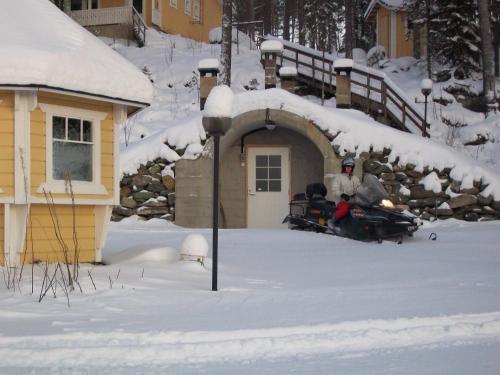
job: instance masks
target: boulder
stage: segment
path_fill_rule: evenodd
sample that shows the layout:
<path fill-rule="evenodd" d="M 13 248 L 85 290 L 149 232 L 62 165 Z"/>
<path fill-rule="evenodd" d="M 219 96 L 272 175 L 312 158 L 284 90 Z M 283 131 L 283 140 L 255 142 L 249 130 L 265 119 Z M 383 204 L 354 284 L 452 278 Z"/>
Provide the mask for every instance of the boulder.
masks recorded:
<path fill-rule="evenodd" d="M 480 188 L 474 187 L 466 189 L 461 189 L 460 192 L 460 194 L 464 194 L 477 195 L 479 193 L 479 189 Z"/>
<path fill-rule="evenodd" d="M 175 190 L 175 181 L 173 177 L 169 175 L 166 175 L 162 177 L 162 182 L 164 186 L 167 191 L 172 192 Z"/>
<path fill-rule="evenodd" d="M 134 214 L 134 210 L 125 207 L 119 206 L 115 206 L 113 210 L 113 212 L 115 215 L 119 215 L 124 217 L 128 217 L 133 215 Z"/>
<path fill-rule="evenodd" d="M 146 201 L 154 196 L 154 193 L 150 192 L 146 190 L 142 190 L 142 191 L 137 192 L 132 195 L 134 200 L 139 203 L 142 203 Z"/>
<path fill-rule="evenodd" d="M 494 210 L 499 211 L 500 211 L 500 201 L 492 201 L 490 204 L 490 205 Z"/>
<path fill-rule="evenodd" d="M 442 196 L 443 194 L 439 193 L 437 194 L 432 191 L 425 190 L 424 185 L 418 184 L 420 185 L 415 185 L 410 188 L 410 198 L 415 199 L 431 198 L 432 197 Z"/>
<path fill-rule="evenodd" d="M 150 184 L 153 180 L 153 179 L 151 176 L 147 175 L 137 175 L 132 178 L 132 184 L 141 190 L 143 189 Z"/>
<path fill-rule="evenodd" d="M 124 186 L 120 188 L 120 196 L 121 198 L 130 196 L 131 195 L 133 190 L 132 189 L 130 186 Z"/>
<path fill-rule="evenodd" d="M 147 190 L 151 192 L 158 193 L 165 189 L 164 188 L 163 184 L 159 181 L 153 181 L 147 186 Z"/>
<path fill-rule="evenodd" d="M 175 204 L 175 193 L 169 193 L 167 198 L 168 200 L 168 205 L 170 206 L 174 206 Z"/>
<path fill-rule="evenodd" d="M 442 197 L 432 197 L 434 198 L 413 199 L 410 200 L 406 203 L 410 206 L 409 207 L 413 209 L 416 208 L 429 207 L 433 208 L 437 206 L 439 206 L 444 202 L 446 201 L 446 198 Z"/>
<path fill-rule="evenodd" d="M 363 172 L 378 175 L 381 173 L 388 173 L 392 172 L 391 167 L 376 160 L 371 159 L 367 160 L 363 163 Z"/>
<path fill-rule="evenodd" d="M 148 168 L 148 170 L 151 175 L 157 174 L 157 173 L 161 172 L 162 168 L 160 165 L 156 164 L 155 164 Z"/>
<path fill-rule="evenodd" d="M 168 207 L 148 207 L 144 206 L 137 209 L 137 214 L 141 216 L 164 215 L 169 213 L 169 211 Z"/>
<path fill-rule="evenodd" d="M 419 180 L 423 177 L 423 173 L 416 171 L 412 169 L 407 169 L 405 172 L 407 176 L 413 178 L 417 180 Z"/>
<path fill-rule="evenodd" d="M 459 208 L 476 204 L 477 200 L 476 196 L 475 196 L 468 194 L 462 194 L 462 195 L 452 198 L 447 202 L 451 209 L 455 209 Z"/>
<path fill-rule="evenodd" d="M 394 173 L 384 172 L 382 174 L 381 172 L 380 178 L 384 181 L 392 181 L 396 180 L 396 177 Z"/>
<path fill-rule="evenodd" d="M 164 197 L 160 196 L 156 198 L 151 198 L 143 204 L 143 206 L 150 207 L 166 207 L 167 205 L 167 199 Z"/>
<path fill-rule="evenodd" d="M 137 207 L 137 203 L 135 201 L 132 197 L 122 197 L 120 201 L 121 206 L 125 207 L 126 208 L 133 209 Z"/>

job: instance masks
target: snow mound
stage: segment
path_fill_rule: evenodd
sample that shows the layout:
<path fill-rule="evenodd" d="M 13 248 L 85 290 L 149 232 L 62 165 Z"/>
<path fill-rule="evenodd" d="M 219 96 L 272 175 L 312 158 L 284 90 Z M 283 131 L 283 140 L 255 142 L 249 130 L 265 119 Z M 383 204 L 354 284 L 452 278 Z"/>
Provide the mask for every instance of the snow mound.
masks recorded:
<path fill-rule="evenodd" d="M 232 113 L 232 107 L 233 103 L 234 95 L 232 91 L 229 87 L 225 85 L 221 85 L 213 88 L 210 94 L 207 99 L 205 106 L 204 117 L 231 117 Z"/>
<path fill-rule="evenodd" d="M 33 85 L 75 91 L 147 104 L 151 103 L 153 92 L 152 85 L 143 73 L 132 64 L 70 18 L 49 1 L 30 0 L 0 1 L 0 75 L 0 85 Z"/>
<path fill-rule="evenodd" d="M 177 262 L 179 258 L 179 251 L 170 247 L 158 247 L 154 245 L 143 245 L 131 248 L 130 248 L 120 252 L 112 254 L 107 257 L 104 257 L 104 263 L 109 264 L 135 263 L 137 264 L 149 262 L 168 264 Z"/>
<path fill-rule="evenodd" d="M 208 253 L 208 243 L 204 236 L 196 233 L 192 233 L 187 236 L 183 241 L 181 247 L 181 255 L 196 257 L 206 257 Z"/>

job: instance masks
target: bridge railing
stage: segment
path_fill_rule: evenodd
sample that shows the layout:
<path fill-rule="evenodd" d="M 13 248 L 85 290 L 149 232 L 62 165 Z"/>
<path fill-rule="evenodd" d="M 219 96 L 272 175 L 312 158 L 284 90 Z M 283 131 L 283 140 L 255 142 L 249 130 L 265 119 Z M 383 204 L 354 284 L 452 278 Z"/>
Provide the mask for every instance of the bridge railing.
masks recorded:
<path fill-rule="evenodd" d="M 428 136 L 427 131 L 428 126 L 419 110 L 414 104 L 385 73 L 355 63 L 351 75 L 351 90 L 353 97 L 357 97 L 357 102 L 364 106 L 365 111 L 369 112 L 376 107 L 382 108 L 385 116 L 390 116 L 402 129 L 415 133 L 421 132 L 423 136 Z M 299 75 L 315 87 L 322 87 L 328 92 L 334 93 L 336 84 L 334 68 L 335 56 L 293 43 L 281 40 L 284 46 L 284 50 L 278 65 L 283 66 L 295 66 Z"/>

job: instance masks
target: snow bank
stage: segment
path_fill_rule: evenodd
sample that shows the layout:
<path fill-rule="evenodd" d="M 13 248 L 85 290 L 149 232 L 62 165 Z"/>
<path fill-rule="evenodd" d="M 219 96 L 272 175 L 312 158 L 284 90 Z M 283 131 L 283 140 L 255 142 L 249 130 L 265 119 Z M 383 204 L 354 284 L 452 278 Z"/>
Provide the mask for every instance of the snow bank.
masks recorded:
<path fill-rule="evenodd" d="M 32 85 L 58 88 L 148 104 L 152 101 L 153 90 L 150 82 L 140 70 L 70 18 L 49 1 L 30 0 L 0 1 L 0 75 L 0 85 Z"/>

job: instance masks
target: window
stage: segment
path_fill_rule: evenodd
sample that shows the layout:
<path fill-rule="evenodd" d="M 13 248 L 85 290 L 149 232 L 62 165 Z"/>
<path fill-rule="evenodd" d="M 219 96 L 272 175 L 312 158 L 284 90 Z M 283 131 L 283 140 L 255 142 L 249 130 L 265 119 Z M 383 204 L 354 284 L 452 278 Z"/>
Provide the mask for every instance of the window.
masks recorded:
<path fill-rule="evenodd" d="M 177 0 L 170 0 L 170 7 L 177 8 Z"/>
<path fill-rule="evenodd" d="M 281 155 L 256 155 L 256 192 L 281 192 Z"/>
<path fill-rule="evenodd" d="M 192 0 L 185 0 L 184 3 L 185 3 L 184 6 L 185 7 L 184 11 L 186 15 L 190 16 L 192 12 Z"/>
<path fill-rule="evenodd" d="M 101 122 L 106 117 L 107 113 L 69 107 L 40 103 L 39 107 L 46 115 L 46 181 L 36 189 L 38 193 L 48 192 L 57 193 L 64 193 L 68 192 L 67 180 L 70 180 L 74 194 L 107 194 L 107 190 L 101 183 Z"/>
<path fill-rule="evenodd" d="M 93 147 L 92 136 L 92 121 L 76 118 L 68 117 L 52 116 L 52 136 L 53 140 L 52 149 L 52 179 L 54 180 L 89 181 L 93 181 L 92 164 Z"/>
<path fill-rule="evenodd" d="M 201 7 L 200 0 L 193 0 L 193 19 L 196 21 L 201 21 Z"/>

